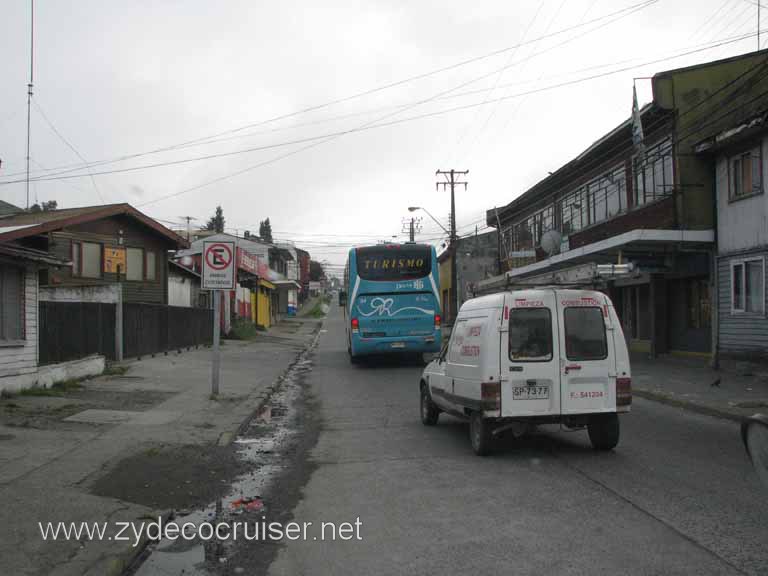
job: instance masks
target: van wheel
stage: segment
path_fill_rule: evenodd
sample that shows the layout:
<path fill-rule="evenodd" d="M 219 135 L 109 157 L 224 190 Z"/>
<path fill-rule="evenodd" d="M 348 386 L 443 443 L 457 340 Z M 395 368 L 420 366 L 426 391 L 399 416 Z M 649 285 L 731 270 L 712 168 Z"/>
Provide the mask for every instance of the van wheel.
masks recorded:
<path fill-rule="evenodd" d="M 612 450 L 617 446 L 619 439 L 620 431 L 618 415 L 615 413 L 594 415 L 589 418 L 587 425 L 588 432 L 590 440 L 594 449 L 604 451 Z"/>
<path fill-rule="evenodd" d="M 422 423 L 427 426 L 433 426 L 437 424 L 440 412 L 439 408 L 435 405 L 430 396 L 428 388 L 426 384 L 422 383 L 420 389 L 420 410 Z"/>
<path fill-rule="evenodd" d="M 491 425 L 489 421 L 482 416 L 482 412 L 476 411 L 471 413 L 470 418 L 470 424 L 469 429 L 472 448 L 475 453 L 480 456 L 484 456 L 490 453 L 492 440 Z"/>

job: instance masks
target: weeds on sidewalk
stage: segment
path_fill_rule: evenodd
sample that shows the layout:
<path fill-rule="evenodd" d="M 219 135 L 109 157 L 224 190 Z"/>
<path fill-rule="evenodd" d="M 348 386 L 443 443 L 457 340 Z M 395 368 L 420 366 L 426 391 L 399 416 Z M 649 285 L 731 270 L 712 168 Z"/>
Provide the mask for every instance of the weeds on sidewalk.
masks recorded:
<path fill-rule="evenodd" d="M 247 320 L 239 319 L 234 321 L 230 332 L 227 336 L 228 339 L 239 340 L 253 340 L 257 338 L 258 334 L 258 330 L 255 324 Z"/>

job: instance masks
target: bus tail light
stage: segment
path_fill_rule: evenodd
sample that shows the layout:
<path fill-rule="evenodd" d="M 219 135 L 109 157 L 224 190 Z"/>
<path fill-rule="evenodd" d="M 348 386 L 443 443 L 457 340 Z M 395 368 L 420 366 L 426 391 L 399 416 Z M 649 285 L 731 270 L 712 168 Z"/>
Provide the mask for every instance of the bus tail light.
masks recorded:
<path fill-rule="evenodd" d="M 616 406 L 629 406 L 632 402 L 632 397 L 631 378 L 627 377 L 616 378 Z"/>
<path fill-rule="evenodd" d="M 359 319 L 357 318 L 352 318 L 351 321 L 351 327 L 352 333 L 358 333 L 359 331 Z"/>
<path fill-rule="evenodd" d="M 441 325 L 441 317 L 439 314 L 435 314 L 434 317 L 434 328 L 436 329 L 440 329 Z"/>
<path fill-rule="evenodd" d="M 483 382 L 481 385 L 481 402 L 484 410 L 500 410 L 500 405 L 501 389 L 500 382 Z"/>

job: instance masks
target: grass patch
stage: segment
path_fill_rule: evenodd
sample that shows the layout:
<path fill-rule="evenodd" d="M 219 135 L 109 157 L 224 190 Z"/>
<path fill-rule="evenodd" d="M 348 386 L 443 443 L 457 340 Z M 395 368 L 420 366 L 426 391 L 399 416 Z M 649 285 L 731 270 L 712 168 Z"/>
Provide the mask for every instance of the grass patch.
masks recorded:
<path fill-rule="evenodd" d="M 55 383 L 49 388 L 37 386 L 23 389 L 17 393 L 21 396 L 34 397 L 56 397 L 65 395 L 68 392 L 75 390 L 79 390 L 84 387 L 82 381 L 88 379 L 86 376 L 85 378 L 75 379 L 71 379 Z"/>
<path fill-rule="evenodd" d="M 308 313 L 307 316 L 314 318 L 321 318 L 325 317 L 325 313 L 323 311 L 323 303 L 322 299 L 317 301 L 315 305 Z"/>
<path fill-rule="evenodd" d="M 105 368 L 102 375 L 107 376 L 121 376 L 128 372 L 129 368 L 128 366 L 110 365 Z"/>
<path fill-rule="evenodd" d="M 227 336 L 228 339 L 239 340 L 252 340 L 256 338 L 258 333 L 258 330 L 255 324 L 247 320 L 242 319 L 238 319 L 232 323 L 232 327 L 229 334 Z"/>

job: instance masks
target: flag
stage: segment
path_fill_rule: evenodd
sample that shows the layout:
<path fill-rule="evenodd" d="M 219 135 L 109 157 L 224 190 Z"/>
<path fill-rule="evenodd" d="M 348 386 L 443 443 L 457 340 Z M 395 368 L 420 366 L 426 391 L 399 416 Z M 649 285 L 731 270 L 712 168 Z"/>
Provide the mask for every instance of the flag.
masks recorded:
<path fill-rule="evenodd" d="M 636 89 L 635 85 L 633 83 L 633 93 L 632 116 L 632 135 L 633 145 L 641 152 L 643 151 L 644 147 L 643 141 L 644 137 L 640 112 L 638 104 Z"/>

